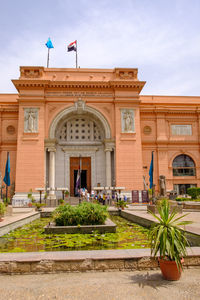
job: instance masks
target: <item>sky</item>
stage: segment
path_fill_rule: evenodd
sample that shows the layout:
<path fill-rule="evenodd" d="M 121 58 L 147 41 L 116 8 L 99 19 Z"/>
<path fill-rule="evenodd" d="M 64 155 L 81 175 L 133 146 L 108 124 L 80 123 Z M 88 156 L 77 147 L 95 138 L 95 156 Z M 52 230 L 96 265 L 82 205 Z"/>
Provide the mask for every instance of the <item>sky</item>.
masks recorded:
<path fill-rule="evenodd" d="M 127 67 L 138 68 L 139 79 L 147 82 L 141 94 L 148 95 L 173 95 L 200 96 L 200 0 L 73 0 L 0 0 L 0 93 L 17 93 L 10 79 L 18 79 L 20 66 L 46 66 L 47 50 L 45 44 L 49 36 L 55 48 L 50 50 L 50 67 L 67 68 L 75 67 L 75 53 L 67 51 L 67 45 L 77 39 L 78 44 L 78 65 L 82 68 L 104 68 Z"/>

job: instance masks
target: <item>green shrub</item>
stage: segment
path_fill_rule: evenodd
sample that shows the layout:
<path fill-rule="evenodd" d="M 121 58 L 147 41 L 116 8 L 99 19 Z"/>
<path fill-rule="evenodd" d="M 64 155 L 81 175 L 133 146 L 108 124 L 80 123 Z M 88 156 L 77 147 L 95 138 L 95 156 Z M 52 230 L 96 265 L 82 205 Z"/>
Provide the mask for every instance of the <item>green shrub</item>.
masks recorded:
<path fill-rule="evenodd" d="M 195 199 L 187 198 L 182 197 L 184 198 L 176 198 L 175 200 L 179 202 L 187 201 L 194 202 L 200 202 L 200 199 L 199 198 Z"/>
<path fill-rule="evenodd" d="M 72 206 L 68 204 L 62 205 L 64 206 L 60 206 L 54 211 L 53 215 L 53 219 L 54 221 L 57 226 L 67 226 L 88 225 L 99 225 L 104 224 L 106 219 L 108 216 L 107 208 L 108 207 L 93 203 L 90 203 L 84 202 L 76 206 Z"/>
<path fill-rule="evenodd" d="M 0 216 L 3 215 L 6 209 L 5 204 L 1 202 L 0 203 Z"/>
<path fill-rule="evenodd" d="M 194 187 L 192 188 L 188 188 L 187 190 L 187 194 L 191 196 L 193 200 L 194 199 L 197 199 L 200 194 L 200 188 Z"/>
<path fill-rule="evenodd" d="M 32 190 L 31 188 L 27 195 L 28 199 L 30 199 L 31 202 L 34 203 L 36 202 L 35 199 L 32 194 Z"/>
<path fill-rule="evenodd" d="M 6 207 L 7 206 L 10 204 L 10 199 L 11 198 L 7 197 L 7 200 L 5 196 L 3 199 L 3 201 Z"/>
<path fill-rule="evenodd" d="M 182 197 L 181 199 L 180 197 L 175 199 L 177 201 L 191 201 L 191 199 L 189 198 Z"/>

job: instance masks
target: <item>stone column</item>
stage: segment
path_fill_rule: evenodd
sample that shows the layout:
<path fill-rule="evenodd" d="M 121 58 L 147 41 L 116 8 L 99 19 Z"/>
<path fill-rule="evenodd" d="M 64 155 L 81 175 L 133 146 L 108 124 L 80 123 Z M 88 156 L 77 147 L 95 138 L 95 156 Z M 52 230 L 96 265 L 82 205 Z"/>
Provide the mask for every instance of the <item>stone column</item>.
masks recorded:
<path fill-rule="evenodd" d="M 105 149 L 106 157 L 106 186 L 109 187 L 111 186 L 111 154 L 112 148 L 107 148 Z"/>
<path fill-rule="evenodd" d="M 56 199 L 55 192 L 55 154 L 56 150 L 53 146 L 52 148 L 48 148 L 49 153 L 50 151 L 49 164 L 49 183 L 50 191 L 49 195 L 51 199 Z"/>

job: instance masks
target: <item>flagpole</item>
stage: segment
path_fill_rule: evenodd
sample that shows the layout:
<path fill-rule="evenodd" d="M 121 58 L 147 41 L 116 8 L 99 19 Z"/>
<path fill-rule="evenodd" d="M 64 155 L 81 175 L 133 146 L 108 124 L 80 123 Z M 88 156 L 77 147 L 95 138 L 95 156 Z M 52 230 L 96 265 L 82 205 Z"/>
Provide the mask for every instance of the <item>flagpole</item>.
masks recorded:
<path fill-rule="evenodd" d="M 6 183 L 6 202 L 7 204 L 8 192 L 8 185 Z M 7 152 L 7 162 L 8 160 L 9 152 Z"/>
<path fill-rule="evenodd" d="M 77 51 L 77 39 L 76 41 L 76 68 L 78 68 L 78 64 Z"/>
<path fill-rule="evenodd" d="M 49 60 L 50 48 L 48 48 L 47 62 L 47 68 L 49 68 Z"/>
<path fill-rule="evenodd" d="M 154 157 L 153 159 L 153 163 L 152 178 L 152 201 L 154 205 L 155 201 L 155 190 L 154 179 L 153 181 L 154 177 L 154 173 L 153 175 L 154 171 Z M 152 151 L 152 158 L 154 155 L 154 151 Z"/>

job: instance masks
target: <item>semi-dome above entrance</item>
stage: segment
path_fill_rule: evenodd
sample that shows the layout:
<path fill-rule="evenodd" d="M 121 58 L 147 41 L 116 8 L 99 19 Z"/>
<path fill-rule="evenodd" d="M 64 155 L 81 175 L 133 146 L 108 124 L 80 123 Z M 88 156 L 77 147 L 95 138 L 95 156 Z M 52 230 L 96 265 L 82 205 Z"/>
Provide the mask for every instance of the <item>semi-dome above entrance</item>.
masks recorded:
<path fill-rule="evenodd" d="M 51 125 L 49 131 L 49 138 L 56 138 L 60 140 L 70 141 L 82 140 L 99 141 L 104 138 L 109 139 L 111 138 L 111 131 L 110 126 L 108 122 L 101 112 L 89 106 L 87 106 L 83 100 L 80 99 L 74 103 L 74 105 L 63 110 L 56 116 Z M 87 135 L 84 127 L 89 131 Z M 77 127 L 83 128 L 84 132 L 80 131 L 82 130 Z M 69 119 L 71 123 L 66 123 Z M 88 122 L 92 122 L 88 127 Z M 92 132 L 90 129 L 92 125 Z M 72 129 L 69 128 L 72 127 Z"/>
<path fill-rule="evenodd" d="M 59 144 L 69 144 L 73 143 L 78 144 L 84 144 L 88 143 L 93 144 L 103 141 L 104 137 L 104 132 L 103 128 L 100 123 L 93 118 L 88 114 L 84 114 L 86 115 L 71 115 L 73 116 L 67 118 L 67 120 L 61 121 L 56 131 L 56 138 Z"/>

